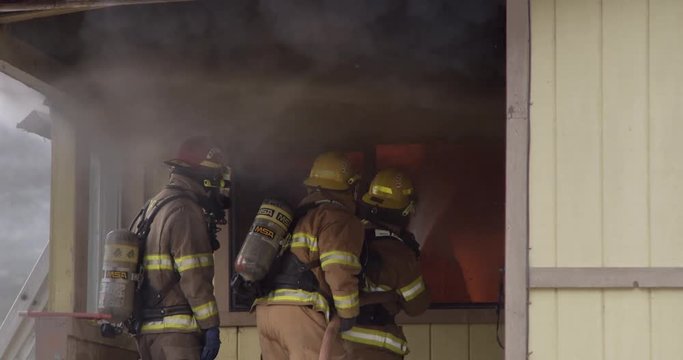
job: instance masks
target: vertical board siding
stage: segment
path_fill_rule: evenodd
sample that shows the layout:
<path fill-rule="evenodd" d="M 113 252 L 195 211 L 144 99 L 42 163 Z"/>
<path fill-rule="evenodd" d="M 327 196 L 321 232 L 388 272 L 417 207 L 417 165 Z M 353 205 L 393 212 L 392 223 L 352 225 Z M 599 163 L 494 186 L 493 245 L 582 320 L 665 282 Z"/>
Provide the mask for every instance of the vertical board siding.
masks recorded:
<path fill-rule="evenodd" d="M 530 262 L 532 266 L 610 266 L 637 267 L 658 266 L 683 267 L 683 159 L 683 48 L 683 0 L 531 0 L 532 43 L 531 76 Z M 680 335 L 683 331 L 683 291 L 679 290 L 533 290 L 530 295 L 530 359 L 610 359 L 680 359 L 683 351 Z"/>
<path fill-rule="evenodd" d="M 430 343 L 430 325 L 409 325 L 403 326 L 403 330 L 408 342 L 410 352 L 406 357 L 407 360 L 411 360 L 430 359 L 431 346 Z"/>
<path fill-rule="evenodd" d="M 557 307 L 557 290 L 551 289 L 544 289 L 540 290 L 535 290 L 530 293 L 529 332 L 529 360 L 557 360 L 558 339 L 557 334 L 558 330 Z"/>
<path fill-rule="evenodd" d="M 602 20 L 603 24 L 603 180 L 603 257 L 605 266 L 650 266 L 649 212 L 648 103 L 648 0 L 603 0 Z M 603 315 L 604 331 L 604 360 L 650 359 L 650 307 L 648 290 L 605 290 Z"/>
<path fill-rule="evenodd" d="M 683 312 L 680 305 L 683 304 L 683 292 L 679 290 L 652 290 L 651 299 L 651 327 L 650 340 L 652 344 L 651 360 L 659 360 L 680 359 L 683 353 L 683 341 L 681 341 L 681 334 L 683 334 Z"/>
<path fill-rule="evenodd" d="M 602 43 L 601 4 L 599 0 L 557 0 L 555 12 L 556 107 L 557 125 L 556 147 L 557 189 L 557 266 L 602 266 L 602 167 L 602 114 L 601 47 Z M 557 334 L 558 360 L 602 359 L 602 291 L 568 291 L 560 290 L 557 295 L 558 329 Z"/>
<path fill-rule="evenodd" d="M 680 157 L 683 152 L 683 82 L 683 50 L 680 46 L 683 36 L 683 2 L 676 0 L 650 0 L 649 17 L 649 45 L 650 155 L 651 257 L 652 266 L 681 266 L 683 262 L 683 202 L 683 162 Z M 651 325 L 652 359 L 659 360 L 682 358 L 683 346 L 680 336 L 683 332 L 683 292 L 679 290 L 653 290 L 651 296 Z"/>
<path fill-rule="evenodd" d="M 649 290 L 633 289 L 623 290 L 604 290 L 604 321 L 605 325 L 604 334 L 604 360 L 639 360 L 650 359 L 650 341 Z"/>
<path fill-rule="evenodd" d="M 470 359 L 469 355 L 470 351 L 470 337 L 468 325 L 447 325 L 435 324 L 431 325 L 430 338 L 430 346 L 433 351 L 431 355 L 431 360 L 466 360 Z M 408 338 L 411 348 L 413 343 L 412 339 Z M 415 357 L 416 360 L 421 357 Z"/>
<path fill-rule="evenodd" d="M 469 326 L 469 360 L 489 360 L 498 359 L 502 360 L 504 355 L 502 349 L 498 344 L 496 336 L 496 324 L 473 324 Z M 501 344 L 503 340 L 501 336 Z"/>
<path fill-rule="evenodd" d="M 437 324 L 430 325 L 403 325 L 403 330 L 408 340 L 410 352 L 405 358 L 409 360 L 503 360 L 503 350 L 498 346 L 496 338 L 496 324 L 457 325 Z M 260 351 L 258 339 L 258 333 L 255 327 L 246 327 L 236 328 L 221 328 L 221 336 L 222 346 L 217 360 L 260 360 Z"/>
<path fill-rule="evenodd" d="M 558 300 L 557 313 L 558 331 L 557 335 L 558 341 L 558 360 L 596 360 L 603 359 L 603 344 L 602 299 L 603 295 L 601 290 L 558 290 Z"/>
<path fill-rule="evenodd" d="M 651 173 L 652 261 L 654 266 L 681 266 L 683 262 L 683 187 L 683 144 L 683 50 L 680 45 L 683 40 L 683 2 L 676 0 L 650 0 L 650 121 Z"/>
<path fill-rule="evenodd" d="M 530 117 L 534 121 L 530 131 L 531 148 L 544 150 L 530 153 L 530 188 L 534 190 L 529 193 L 529 209 L 530 215 L 529 244 L 530 248 L 529 261 L 532 266 L 556 266 L 556 201 L 555 135 L 556 129 L 555 106 L 555 15 L 554 0 L 539 0 L 531 8 L 531 32 L 534 45 L 531 49 L 531 65 L 533 69 L 531 76 L 531 96 Z"/>
<path fill-rule="evenodd" d="M 260 359 L 260 353 L 259 338 L 258 333 L 256 327 L 242 327 L 237 330 L 238 334 L 237 343 L 237 354 L 239 360 L 256 360 Z M 291 331 L 296 331 L 295 325 L 293 326 Z"/>
<path fill-rule="evenodd" d="M 602 266 L 601 234 L 602 230 L 601 181 L 601 72 L 601 5 L 599 0 L 556 0 L 556 54 L 557 158 L 557 261 L 559 266 Z"/>
<path fill-rule="evenodd" d="M 221 345 L 219 354 L 216 360 L 238 360 L 237 347 L 237 328 L 229 328 L 225 327 L 220 329 L 220 335 Z"/>
<path fill-rule="evenodd" d="M 647 0 L 603 0 L 603 106 L 602 110 L 603 124 L 603 188 L 604 266 L 649 266 L 648 167 L 648 134 L 647 79 L 648 37 Z"/>
<path fill-rule="evenodd" d="M 530 247 L 529 262 L 531 266 L 546 267 L 557 266 L 557 247 L 556 228 L 557 201 L 556 134 L 557 130 L 556 105 L 556 81 L 555 53 L 556 49 L 555 18 L 555 0 L 533 0 L 531 6 L 531 64 L 530 149 L 542 149 L 542 151 L 530 151 L 529 200 L 529 241 Z M 541 290 L 531 292 L 529 296 L 529 360 L 557 360 L 557 333 L 558 329 L 557 316 L 557 290 Z"/>

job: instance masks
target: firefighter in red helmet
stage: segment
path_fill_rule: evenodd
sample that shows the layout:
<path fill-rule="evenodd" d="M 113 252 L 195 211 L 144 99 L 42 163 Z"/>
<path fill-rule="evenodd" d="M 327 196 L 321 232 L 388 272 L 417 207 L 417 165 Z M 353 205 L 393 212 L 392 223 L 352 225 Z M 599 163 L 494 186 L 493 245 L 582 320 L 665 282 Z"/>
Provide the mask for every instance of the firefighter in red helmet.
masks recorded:
<path fill-rule="evenodd" d="M 218 310 L 213 287 L 214 265 L 213 253 L 218 247 L 216 234 L 217 225 L 225 223 L 225 210 L 229 205 L 228 193 L 230 182 L 229 172 L 221 151 L 206 136 L 188 138 L 180 147 L 175 158 L 166 162 L 171 168 L 169 183 L 149 202 L 145 209 L 153 208 L 157 204 L 163 204 L 152 220 L 147 238 L 142 248 L 144 279 L 138 292 L 138 309 L 137 344 L 142 360 L 171 359 L 213 360 L 217 355 L 220 347 Z"/>

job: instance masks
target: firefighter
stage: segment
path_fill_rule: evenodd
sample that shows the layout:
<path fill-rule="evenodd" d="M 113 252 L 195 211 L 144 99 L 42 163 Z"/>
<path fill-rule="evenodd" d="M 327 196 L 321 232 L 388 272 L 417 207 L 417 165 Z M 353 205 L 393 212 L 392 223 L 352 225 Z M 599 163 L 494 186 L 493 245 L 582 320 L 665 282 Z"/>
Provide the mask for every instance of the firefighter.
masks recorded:
<path fill-rule="evenodd" d="M 368 192 L 363 196 L 358 208 L 365 227 L 365 242 L 362 260 L 364 269 L 362 278 L 361 309 L 355 326 L 342 334 L 349 355 L 354 359 L 368 359 L 377 360 L 402 359 L 408 351 L 406 339 L 400 327 L 396 325 L 394 318 L 402 310 L 408 315 L 413 316 L 421 314 L 428 308 L 430 301 L 429 294 L 421 275 L 419 265 L 419 245 L 412 234 L 406 230 L 414 205 L 414 190 L 411 180 L 402 172 L 392 169 L 387 169 L 379 172 L 372 181 Z"/>
<path fill-rule="evenodd" d="M 281 258 L 281 263 L 274 271 L 270 281 L 272 291 L 255 301 L 257 324 L 263 360 L 293 359 L 298 360 L 317 360 L 326 329 L 332 316 L 339 316 L 342 331 L 351 328 L 359 311 L 358 275 L 361 269 L 359 258 L 362 249 L 363 229 L 361 222 L 355 215 L 354 188 L 360 176 L 355 173 L 348 159 L 340 153 L 325 153 L 318 156 L 314 162 L 308 178 L 304 182 L 309 194 L 302 200 L 294 215 L 297 219 L 290 246 Z M 337 336 L 331 345 L 330 359 L 346 359 L 343 341 Z"/>
<path fill-rule="evenodd" d="M 219 350 L 219 319 L 213 284 L 214 268 L 213 252 L 219 247 L 216 238 L 217 224 L 225 224 L 225 209 L 228 205 L 229 173 L 220 150 L 205 137 L 192 137 L 181 145 L 175 159 L 166 161 L 171 170 L 169 184 L 150 201 L 148 208 L 172 196 L 176 197 L 161 207 L 153 220 L 143 251 L 144 280 L 139 292 L 141 308 L 139 315 L 140 325 L 137 338 L 138 347 L 142 360 L 171 359 L 214 360 Z"/>

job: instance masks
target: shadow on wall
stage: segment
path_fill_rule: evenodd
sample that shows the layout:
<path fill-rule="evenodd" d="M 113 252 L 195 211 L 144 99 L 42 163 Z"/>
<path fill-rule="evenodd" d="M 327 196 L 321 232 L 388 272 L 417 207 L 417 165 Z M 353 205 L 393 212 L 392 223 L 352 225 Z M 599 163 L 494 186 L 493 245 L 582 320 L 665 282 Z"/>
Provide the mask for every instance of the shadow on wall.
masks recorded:
<path fill-rule="evenodd" d="M 378 168 L 392 166 L 407 170 L 415 180 L 418 199 L 417 210 L 410 227 L 422 245 L 421 261 L 423 274 L 432 293 L 433 303 L 492 303 L 498 301 L 501 277 L 500 269 L 504 267 L 504 210 L 505 188 L 504 144 L 502 140 L 492 140 L 470 139 L 451 144 L 382 146 L 378 148 Z"/>

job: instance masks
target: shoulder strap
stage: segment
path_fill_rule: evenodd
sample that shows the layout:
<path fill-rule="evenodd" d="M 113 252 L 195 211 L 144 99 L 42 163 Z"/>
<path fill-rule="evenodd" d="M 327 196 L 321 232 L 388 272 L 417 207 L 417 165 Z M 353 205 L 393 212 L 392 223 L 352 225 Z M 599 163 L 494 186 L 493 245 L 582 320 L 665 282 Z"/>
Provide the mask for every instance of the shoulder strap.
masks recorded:
<path fill-rule="evenodd" d="M 416 257 L 420 257 L 420 244 L 416 240 L 413 234 L 407 231 L 403 231 L 400 235 L 392 232 L 388 230 L 379 228 L 374 228 L 374 238 L 387 237 L 393 238 L 400 241 L 409 248 L 415 253 Z"/>
<path fill-rule="evenodd" d="M 146 240 L 147 237 L 151 228 L 151 225 L 154 219 L 163 206 L 169 203 L 174 200 L 181 198 L 188 198 L 194 201 L 194 197 L 186 191 L 183 190 L 182 192 L 163 198 L 155 203 L 148 202 L 142 212 L 142 217 L 139 222 L 137 226 L 136 233 L 141 240 Z M 148 209 L 151 204 L 152 206 L 151 210 Z M 147 215 L 147 211 L 150 211 L 149 215 Z"/>
<path fill-rule="evenodd" d="M 144 262 L 144 257 L 146 254 L 146 241 L 150 231 L 152 223 L 161 208 L 165 205 L 174 200 L 181 198 L 188 198 L 193 199 L 191 195 L 185 191 L 161 199 L 152 205 L 152 201 L 148 201 L 138 215 L 131 226 L 132 229 L 137 222 L 135 234 L 137 235 L 140 246 L 139 247 L 139 255 L 137 269 L 137 273 L 141 275 Z M 142 281 L 138 283 L 138 289 L 141 289 L 142 285 Z M 146 215 L 149 210 L 149 216 Z M 150 211 L 150 206 L 152 207 Z"/>

